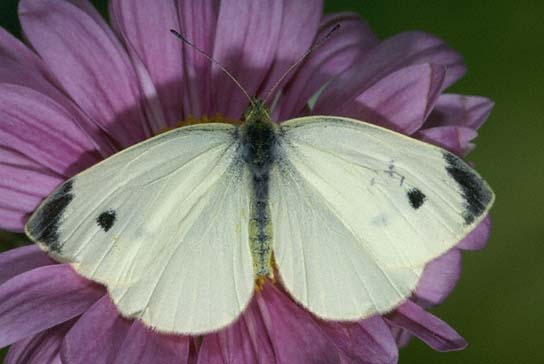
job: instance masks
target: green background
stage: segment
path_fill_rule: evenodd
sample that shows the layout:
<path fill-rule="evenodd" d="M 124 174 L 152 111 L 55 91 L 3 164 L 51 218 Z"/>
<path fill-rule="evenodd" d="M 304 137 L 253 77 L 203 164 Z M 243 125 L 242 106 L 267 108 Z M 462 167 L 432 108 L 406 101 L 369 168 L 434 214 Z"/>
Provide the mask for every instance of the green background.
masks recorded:
<path fill-rule="evenodd" d="M 469 341 L 469 346 L 465 351 L 450 353 L 437 353 L 416 339 L 401 352 L 400 363 L 461 363 L 468 364 L 507 363 L 544 364 L 544 291 L 542 287 L 544 270 L 544 232 L 542 220 L 544 216 L 544 119 L 544 1 L 400 0 L 396 1 L 382 0 L 330 0 L 325 3 L 327 12 L 345 10 L 358 12 L 369 22 L 374 31 L 383 38 L 405 30 L 422 30 L 436 34 L 464 55 L 468 70 L 467 75 L 450 90 L 458 93 L 488 96 L 496 102 L 496 106 L 476 141 L 478 147 L 469 157 L 496 192 L 497 200 L 492 212 L 493 224 L 492 236 L 486 249 L 480 252 L 464 253 L 462 278 L 447 302 L 432 311 L 455 328 Z M 16 0 L 0 0 L 0 25 L 17 34 Z M 16 240 L 2 235 L 2 245 L 6 248 Z M 94 1 L 103 11 L 106 7 L 104 1 Z"/>

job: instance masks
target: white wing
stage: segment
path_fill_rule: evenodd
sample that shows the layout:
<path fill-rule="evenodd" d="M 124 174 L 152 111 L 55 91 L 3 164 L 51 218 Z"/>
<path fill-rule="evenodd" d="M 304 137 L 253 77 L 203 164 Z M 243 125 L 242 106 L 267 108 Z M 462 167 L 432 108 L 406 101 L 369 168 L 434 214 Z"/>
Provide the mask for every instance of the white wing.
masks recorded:
<path fill-rule="evenodd" d="M 140 318 L 149 326 L 164 332 L 197 334 L 215 330 L 231 323 L 244 309 L 252 295 L 254 280 L 248 236 L 250 174 L 238 158 L 239 144 L 234 136 L 235 127 L 224 124 L 211 124 L 178 129 L 144 142 L 115 155 L 71 179 L 45 200 L 26 226 L 26 233 L 57 259 L 73 263 L 73 267 L 84 276 L 105 285 L 120 312 L 126 317 Z"/>
<path fill-rule="evenodd" d="M 285 286 L 298 301 L 320 317 L 338 320 L 351 320 L 389 311 L 411 295 L 426 263 L 441 255 L 462 239 L 483 219 L 492 203 L 493 195 L 486 183 L 461 160 L 444 150 L 369 124 L 350 119 L 334 117 L 310 117 L 288 121 L 281 126 L 277 165 L 270 173 L 270 198 L 275 260 Z"/>

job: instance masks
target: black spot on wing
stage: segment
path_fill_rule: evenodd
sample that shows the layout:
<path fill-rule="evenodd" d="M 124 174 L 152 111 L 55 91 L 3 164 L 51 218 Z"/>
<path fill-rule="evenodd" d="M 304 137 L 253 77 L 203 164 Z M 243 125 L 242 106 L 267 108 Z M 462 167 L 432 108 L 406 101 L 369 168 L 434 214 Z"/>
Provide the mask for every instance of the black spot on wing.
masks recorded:
<path fill-rule="evenodd" d="M 412 188 L 407 192 L 407 196 L 409 201 L 412 208 L 417 209 L 422 206 L 426 199 L 426 195 L 423 192 L 416 188 Z"/>
<path fill-rule="evenodd" d="M 73 199 L 72 188 L 73 190 L 73 181 L 66 182 L 46 199 L 44 203 L 35 213 L 27 225 L 27 229 L 32 239 L 40 242 L 46 245 L 53 251 L 60 252 L 60 244 L 58 231 L 62 217 L 66 208 Z"/>
<path fill-rule="evenodd" d="M 488 205 L 491 201 L 492 195 L 481 178 L 476 174 L 463 162 L 457 157 L 449 153 L 444 152 L 443 156 L 447 164 L 446 166 L 446 170 L 451 177 L 456 181 L 461 188 L 461 191 L 465 200 L 465 210 L 463 216 L 466 224 L 469 225 L 473 223 L 476 218 L 482 215 Z"/>
<path fill-rule="evenodd" d="M 114 224 L 116 219 L 116 212 L 113 210 L 109 210 L 102 213 L 97 217 L 96 221 L 99 227 L 100 226 L 105 232 L 109 231 Z"/>

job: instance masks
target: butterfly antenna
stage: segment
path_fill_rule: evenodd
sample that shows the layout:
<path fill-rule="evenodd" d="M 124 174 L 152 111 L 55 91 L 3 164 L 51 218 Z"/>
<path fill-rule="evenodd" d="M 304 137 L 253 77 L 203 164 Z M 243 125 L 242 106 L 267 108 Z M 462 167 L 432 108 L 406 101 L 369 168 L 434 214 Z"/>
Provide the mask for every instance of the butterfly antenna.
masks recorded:
<path fill-rule="evenodd" d="M 216 65 L 233 81 L 248 99 L 253 106 L 254 104 L 253 100 L 235 77 L 220 63 L 187 39 L 180 33 L 175 30 L 171 29 L 169 31 L 182 41 L 187 44 L 203 56 L 212 63 Z"/>
<path fill-rule="evenodd" d="M 291 72 L 301 63 L 315 50 L 325 43 L 335 31 L 339 29 L 341 25 L 337 24 L 332 28 L 330 29 L 328 33 L 319 40 L 309 49 L 294 63 L 289 67 L 279 79 L 272 87 L 269 91 L 264 99 L 263 103 L 265 103 L 273 93 L 280 85 Z"/>

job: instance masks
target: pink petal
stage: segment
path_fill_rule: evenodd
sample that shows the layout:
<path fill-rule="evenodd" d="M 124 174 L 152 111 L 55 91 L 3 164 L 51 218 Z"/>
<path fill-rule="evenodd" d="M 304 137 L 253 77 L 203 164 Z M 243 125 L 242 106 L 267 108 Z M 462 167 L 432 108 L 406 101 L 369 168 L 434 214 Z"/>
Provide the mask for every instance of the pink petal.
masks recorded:
<path fill-rule="evenodd" d="M 277 50 L 283 14 L 283 1 L 270 1 L 262 2 L 238 0 L 225 0 L 220 3 L 213 57 L 232 73 L 251 96 L 256 94 L 259 86 L 265 78 L 272 63 Z M 213 64 L 212 69 L 213 99 L 216 104 L 214 110 L 229 118 L 239 119 L 249 102 L 241 91 L 217 66 Z"/>
<path fill-rule="evenodd" d="M 19 6 L 20 19 L 24 32 L 34 47 L 67 92 L 90 117 L 95 120 L 122 146 L 127 146 L 142 140 L 151 133 L 142 112 L 140 101 L 141 96 L 138 81 L 127 54 L 111 32 L 108 32 L 105 23 L 99 20 L 95 12 L 88 14 L 89 6 L 76 6 L 70 2 L 49 0 L 22 0 Z"/>
<path fill-rule="evenodd" d="M 220 364 L 239 363 L 243 364 L 260 363 L 318 363 L 329 364 L 340 363 L 340 353 L 311 315 L 291 301 L 281 292 L 271 285 L 267 285 L 262 292 L 257 295 L 243 315 L 235 324 L 216 334 L 210 334 L 205 337 L 200 351 L 198 364 Z"/>
<path fill-rule="evenodd" d="M 0 229 L 4 229 L 8 231 L 15 232 L 23 232 L 23 227 L 27 219 L 27 214 L 28 212 L 15 209 L 11 207 L 4 207 L 0 205 Z"/>
<path fill-rule="evenodd" d="M 19 275 L 4 283 L 0 287 L 0 348 L 8 345 L 62 323 L 86 311 L 103 293 L 102 289 L 77 275 L 68 264 L 40 267 Z"/>
<path fill-rule="evenodd" d="M 198 364 L 224 364 L 237 363 L 242 364 L 265 363 L 269 364 L 279 363 L 276 356 L 274 344 L 268 334 L 266 321 L 269 317 L 263 317 L 254 299 L 241 316 L 234 324 L 216 333 L 212 333 L 204 336 L 201 347 L 198 354 Z"/>
<path fill-rule="evenodd" d="M 294 64 L 304 53 L 308 49 L 312 46 L 318 31 L 323 10 L 323 0 L 300 0 L 296 1 L 286 0 L 283 3 L 283 14 L 277 48 L 273 63 L 265 81 L 260 87 L 263 98 L 284 74 L 288 68 Z M 281 85 L 285 85 L 294 75 L 296 71 L 292 71 L 283 81 Z M 272 99 L 276 95 L 271 95 Z"/>
<path fill-rule="evenodd" d="M 26 87 L 48 96 L 65 109 L 71 114 L 72 124 L 76 125 L 95 147 L 102 157 L 106 157 L 115 151 L 105 133 L 100 128 L 78 109 L 72 101 L 68 99 L 62 91 L 56 86 L 57 84 L 53 77 L 44 64 L 37 56 L 16 39 L 4 31 L 0 29 L 0 83 L 7 83 Z"/>
<path fill-rule="evenodd" d="M 382 364 L 397 363 L 398 353 L 394 339 L 389 328 L 380 317 L 376 317 L 356 323 L 338 323 L 326 322 L 316 318 L 293 302 L 285 293 L 273 285 L 267 285 L 262 292 L 258 293 L 238 321 L 217 333 L 205 335 L 198 357 L 198 364 L 261 363 L 279 363 L 355 363 Z"/>
<path fill-rule="evenodd" d="M 30 270 L 43 266 L 54 264 L 54 263 L 44 252 L 34 245 L 31 245 L 9 250 L 0 254 L 0 286 L 5 282 L 18 275 Z"/>
<path fill-rule="evenodd" d="M 453 249 L 442 256 L 432 261 L 426 266 L 421 279 L 418 284 L 415 294 L 417 297 L 417 303 L 424 307 L 428 307 L 442 303 L 452 291 L 456 284 L 460 276 L 461 270 L 461 252 L 457 249 Z"/>
<path fill-rule="evenodd" d="M 0 28 L 0 61 L 9 60 L 21 65 L 28 69 L 40 74 L 47 73 L 43 64 L 40 59 L 21 42 L 4 29 Z"/>
<path fill-rule="evenodd" d="M 409 332 L 403 329 L 396 327 L 391 327 L 391 331 L 395 339 L 398 348 L 400 348 L 404 347 L 409 344 L 409 343 L 413 337 L 413 335 Z"/>
<path fill-rule="evenodd" d="M 464 349 L 467 345 L 467 342 L 453 329 L 443 321 L 426 311 L 416 304 L 410 301 L 407 301 L 402 305 L 393 313 L 389 317 L 390 323 L 394 326 L 406 329 L 412 334 L 420 339 L 435 350 L 440 351 L 451 351 Z"/>
<path fill-rule="evenodd" d="M 25 87 L 4 84 L 0 86 L 0 139 L 3 146 L 17 151 L 62 176 L 70 176 L 83 169 L 94 164 L 103 158 L 95 150 L 95 146 L 81 130 L 73 122 L 71 113 L 63 107 L 47 96 Z"/>
<path fill-rule="evenodd" d="M 258 306 L 264 319 L 270 339 L 274 346 L 278 362 L 283 363 L 319 363 L 328 364 L 341 363 L 341 356 L 338 349 L 308 312 L 289 300 L 287 296 L 271 285 L 269 289 L 263 290 L 256 300 Z"/>
<path fill-rule="evenodd" d="M 6 357 L 6 364 L 62 364 L 59 353 L 62 342 L 67 332 L 73 324 L 73 320 L 42 332 L 32 337 L 19 341 L 10 347 L 9 353 Z"/>
<path fill-rule="evenodd" d="M 358 15 L 349 13 L 328 15 L 322 20 L 319 31 L 315 39 L 321 39 L 337 24 L 341 24 L 341 28 L 325 43 L 311 54 L 299 69 L 289 84 L 284 88 L 282 96 L 274 112 L 276 120 L 282 121 L 299 115 L 305 108 L 310 98 L 324 85 L 334 77 L 337 76 L 357 62 L 373 47 L 379 42 L 366 23 L 361 20 Z"/>
<path fill-rule="evenodd" d="M 388 75 L 396 71 L 409 66 L 426 63 L 440 65 L 446 67 L 446 73 L 443 88 L 447 87 L 461 77 L 466 72 L 461 56 L 450 48 L 439 39 L 429 34 L 418 32 L 405 32 L 392 37 L 384 41 L 376 47 L 360 62 L 346 71 L 326 88 L 316 103 L 314 113 L 319 114 L 333 114 L 335 109 L 343 109 L 345 105 L 350 105 L 358 95 Z"/>
<path fill-rule="evenodd" d="M 66 336 L 61 349 L 61 357 L 64 363 L 69 364 L 87 363 L 100 364 L 113 364 L 117 354 L 121 348 L 127 334 L 131 327 L 131 322 L 120 317 L 115 307 L 107 295 L 99 300 L 81 316 Z"/>
<path fill-rule="evenodd" d="M 352 103 L 346 104 L 341 108 L 335 108 L 333 104 L 328 107 L 332 114 L 344 116 L 375 123 L 409 135 L 419 129 L 434 105 L 442 87 L 446 72 L 445 67 L 429 64 L 422 64 L 404 68 L 388 75 L 367 89 L 354 99 Z"/>
<path fill-rule="evenodd" d="M 390 328 L 381 317 L 377 316 L 354 323 L 344 323 L 322 322 L 321 327 L 335 343 L 343 353 L 350 363 L 397 363 L 398 357 L 398 349 Z"/>
<path fill-rule="evenodd" d="M 82 11 L 94 21 L 106 34 L 114 43 L 117 39 L 114 34 L 110 31 L 110 27 L 104 20 L 102 16 L 93 5 L 91 1 L 87 0 L 63 0 L 68 2 L 78 8 Z"/>
<path fill-rule="evenodd" d="M 434 144 L 460 156 L 464 156 L 475 147 L 471 142 L 477 136 L 477 132 L 471 128 L 455 126 L 442 126 L 440 127 L 436 127 L 419 130 L 415 135 L 415 137 L 431 144 Z"/>
<path fill-rule="evenodd" d="M 42 165 L 15 151 L 4 147 L 0 145 L 0 228 L 11 231 L 22 232 L 28 217 L 45 197 L 57 186 L 62 182 L 65 178 L 53 172 Z"/>
<path fill-rule="evenodd" d="M 171 364 L 169 363 L 182 364 L 187 363 L 189 354 L 189 338 L 181 336 L 163 335 L 153 331 L 145 327 L 137 321 L 134 321 L 131 326 L 128 332 L 124 342 L 117 354 L 113 364 L 139 364 L 160 363 Z"/>
<path fill-rule="evenodd" d="M 462 126 L 477 129 L 483 124 L 489 115 L 494 105 L 492 101 L 485 97 L 460 95 L 454 94 L 442 94 L 439 98 L 435 106 L 426 123 L 425 127 L 442 126 Z"/>
<path fill-rule="evenodd" d="M 176 38 L 170 33 L 170 29 L 181 31 L 177 13 L 176 1 L 170 0 L 157 0 L 153 1 L 139 0 L 115 0 L 110 2 L 112 22 L 115 26 L 126 44 L 128 49 L 133 51 L 132 58 L 137 58 L 145 68 L 154 86 L 154 91 L 159 101 L 167 124 L 154 126 L 154 129 L 174 124 L 182 119 L 183 80 L 184 76 L 182 42 Z M 186 1 L 182 3 L 195 3 L 192 1 Z"/>
<path fill-rule="evenodd" d="M 491 225 L 491 220 L 490 216 L 487 216 L 471 233 L 456 246 L 457 248 L 465 250 L 480 250 L 484 248 L 488 240 L 490 235 Z"/>
<path fill-rule="evenodd" d="M 185 81 L 183 84 L 183 118 L 186 119 L 191 116 L 196 117 L 203 115 L 211 115 L 216 113 L 215 103 L 212 99 L 212 90 L 217 86 L 212 84 L 212 63 L 196 51 L 187 45 L 182 45 L 182 50 Z M 214 50 L 214 46 L 217 35 L 217 21 L 221 4 L 217 1 L 183 1 L 179 3 L 179 10 L 178 14 L 181 24 L 181 29 L 187 38 L 202 50 L 208 54 L 212 54 Z"/>
<path fill-rule="evenodd" d="M 76 323 L 66 336 L 61 351 L 61 356 L 64 363 L 68 364 L 87 363 L 91 362 L 95 364 L 130 364 L 165 363 L 176 363 L 183 364 L 187 362 L 189 351 L 189 341 L 187 337 L 163 335 L 152 331 L 138 322 L 124 319 L 119 314 L 108 296 L 105 296 L 89 309 Z"/>

